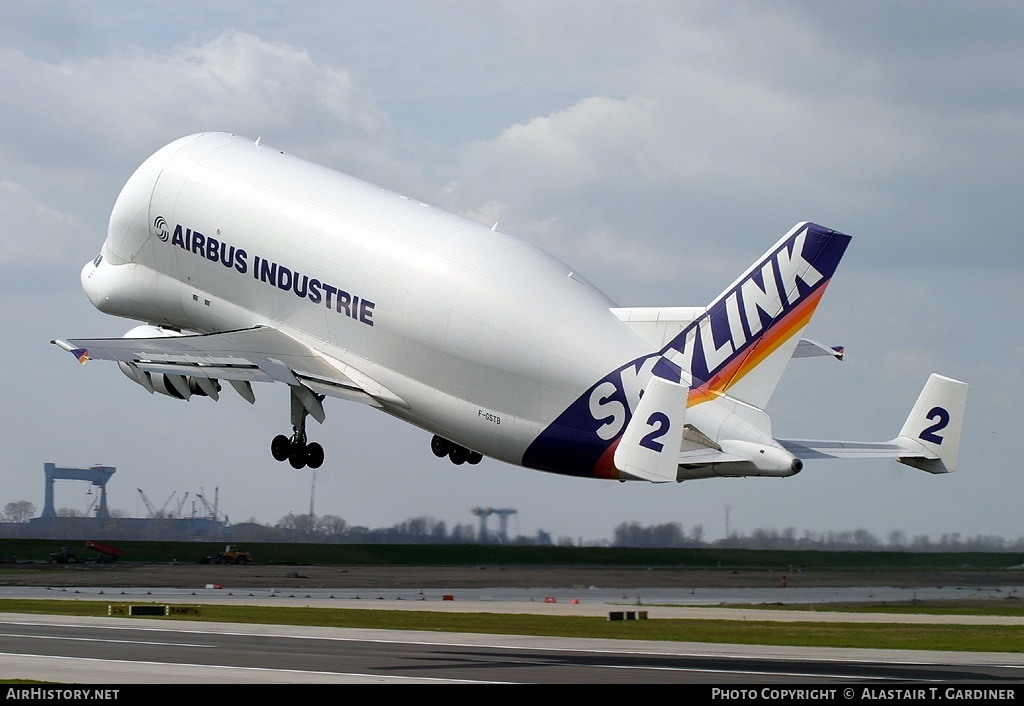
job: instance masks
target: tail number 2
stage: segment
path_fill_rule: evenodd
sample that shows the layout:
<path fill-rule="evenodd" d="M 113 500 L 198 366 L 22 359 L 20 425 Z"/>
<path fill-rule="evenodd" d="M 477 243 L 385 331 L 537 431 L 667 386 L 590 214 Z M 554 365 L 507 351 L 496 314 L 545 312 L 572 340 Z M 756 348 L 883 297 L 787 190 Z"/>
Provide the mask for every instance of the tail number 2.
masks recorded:
<path fill-rule="evenodd" d="M 670 418 L 664 412 L 654 412 L 649 417 L 647 421 L 647 425 L 655 429 L 643 437 L 639 443 L 643 447 L 650 449 L 657 453 L 661 453 L 664 447 L 662 443 L 657 441 L 669 431 L 671 425 Z"/>
<path fill-rule="evenodd" d="M 941 431 L 949 424 L 950 418 L 950 413 L 944 408 L 936 406 L 931 409 L 925 417 L 930 420 L 938 420 L 933 424 L 924 429 L 919 436 L 920 439 L 937 445 L 942 443 L 943 439 L 937 432 Z"/>

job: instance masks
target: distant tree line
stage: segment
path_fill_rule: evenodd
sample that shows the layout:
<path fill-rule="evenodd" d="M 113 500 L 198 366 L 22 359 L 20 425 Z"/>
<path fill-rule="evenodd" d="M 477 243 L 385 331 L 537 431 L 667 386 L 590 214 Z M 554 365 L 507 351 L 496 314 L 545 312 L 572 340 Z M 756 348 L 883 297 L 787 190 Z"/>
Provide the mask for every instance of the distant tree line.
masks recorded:
<path fill-rule="evenodd" d="M 424 516 L 409 519 L 389 527 L 372 529 L 364 526 L 351 525 L 341 516 L 290 513 L 271 526 L 255 520 L 223 527 L 223 534 L 235 541 L 296 541 L 381 544 L 503 544 L 549 546 L 575 546 L 579 545 L 657 548 L 696 548 L 709 547 L 776 550 L 870 550 L 1019 552 L 1024 550 L 1024 536 L 1011 541 L 996 535 L 979 535 L 967 537 L 955 532 L 946 533 L 934 540 L 925 534 L 910 536 L 901 530 L 889 531 L 884 541 L 866 529 L 849 531 L 799 532 L 793 527 L 782 529 L 755 529 L 749 534 L 733 531 L 726 537 L 707 542 L 702 524 L 696 524 L 687 529 L 679 522 L 645 525 L 635 522 L 623 522 L 614 528 L 612 540 L 585 541 L 581 538 L 559 537 L 556 541 L 550 533 L 540 530 L 533 536 L 504 537 L 498 532 L 481 532 L 476 525 L 459 523 L 450 527 L 443 521 Z M 14 526 L 22 526 L 35 516 L 38 508 L 30 501 L 14 501 L 4 506 L 0 521 Z M 146 539 L 173 539 L 181 521 L 163 518 L 148 522 Z M 85 514 L 62 508 L 56 512 L 59 517 L 81 517 Z M 125 517 L 126 513 L 112 509 L 111 518 Z"/>
<path fill-rule="evenodd" d="M 618 524 L 613 533 L 612 546 L 661 548 L 668 547 L 708 547 L 785 550 L 905 550 L 918 552 L 925 551 L 1006 551 L 1018 552 L 1024 550 L 1024 536 L 1012 541 L 996 535 L 979 535 L 967 537 L 955 532 L 942 534 L 936 541 L 924 534 L 911 537 L 899 529 L 889 532 L 884 542 L 868 530 L 811 532 L 806 530 L 802 533 L 791 527 L 780 531 L 775 529 L 755 529 L 749 535 L 732 531 L 729 536 L 709 542 L 703 541 L 704 529 L 698 524 L 685 531 L 681 523 L 667 523 L 647 526 L 634 522 Z"/>
<path fill-rule="evenodd" d="M 450 529 L 444 521 L 425 516 L 413 518 L 389 527 L 372 529 L 361 525 L 352 525 L 337 515 L 290 514 L 280 519 L 274 526 L 262 524 L 252 518 L 249 522 L 230 526 L 231 536 L 239 541 L 303 541 L 380 544 L 455 544 L 478 543 L 530 545 L 553 545 L 551 535 L 541 530 L 534 536 L 502 537 L 499 533 L 489 532 L 484 536 L 473 524 L 455 524 Z"/>

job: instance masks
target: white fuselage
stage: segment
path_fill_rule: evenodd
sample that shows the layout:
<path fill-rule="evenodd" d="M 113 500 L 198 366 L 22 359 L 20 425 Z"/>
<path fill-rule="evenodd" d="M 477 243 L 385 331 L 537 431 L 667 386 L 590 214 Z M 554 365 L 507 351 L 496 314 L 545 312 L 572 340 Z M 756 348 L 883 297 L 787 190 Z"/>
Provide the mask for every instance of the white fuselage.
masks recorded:
<path fill-rule="evenodd" d="M 222 379 L 251 403 L 255 397 L 250 381 L 288 384 L 293 435 L 277 435 L 269 445 L 272 456 L 297 468 L 323 464 L 324 449 L 306 438 L 306 416 L 323 422 L 325 395 L 368 403 L 433 433 L 431 451 L 456 463 L 477 463 L 484 454 L 517 465 L 571 475 L 658 483 L 719 476 L 793 476 L 808 458 L 890 457 L 937 474 L 954 469 L 968 386 L 950 378 L 932 375 L 898 438 L 886 442 L 774 439 L 766 407 L 850 241 L 850 236 L 811 222 L 799 222 L 706 307 L 621 309 L 556 258 L 507 234 L 238 136 L 207 132 L 179 139 L 156 152 L 129 179 L 115 203 L 102 253 L 82 270 L 82 284 L 97 309 L 146 323 L 120 338 L 53 340 L 81 360 L 114 359 L 124 374 L 148 390 L 183 399 L 200 394 L 217 400 Z M 832 356 L 837 350 L 807 341 L 812 349 Z"/>
<path fill-rule="evenodd" d="M 237 136 L 210 132 L 183 138 L 158 151 L 134 173 L 116 202 L 100 262 L 85 266 L 82 283 L 94 304 L 106 313 L 182 329 L 208 333 L 266 325 L 276 327 L 326 357 L 363 372 L 405 403 L 382 405 L 386 411 L 483 454 L 520 465 L 530 443 L 577 398 L 609 371 L 656 351 L 609 310 L 614 304 L 557 259 L 522 241 L 469 220 Z"/>

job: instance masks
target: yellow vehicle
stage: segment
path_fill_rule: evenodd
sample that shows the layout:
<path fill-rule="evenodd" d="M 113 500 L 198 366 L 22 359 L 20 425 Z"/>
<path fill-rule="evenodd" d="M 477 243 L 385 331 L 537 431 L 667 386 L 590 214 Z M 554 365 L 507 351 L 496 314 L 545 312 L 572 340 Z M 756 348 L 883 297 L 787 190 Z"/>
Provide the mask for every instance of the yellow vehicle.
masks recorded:
<path fill-rule="evenodd" d="M 224 551 L 218 553 L 212 557 L 206 557 L 202 563 L 229 564 L 246 564 L 252 561 L 252 556 L 250 552 L 240 550 L 236 545 L 230 544 L 226 546 Z"/>

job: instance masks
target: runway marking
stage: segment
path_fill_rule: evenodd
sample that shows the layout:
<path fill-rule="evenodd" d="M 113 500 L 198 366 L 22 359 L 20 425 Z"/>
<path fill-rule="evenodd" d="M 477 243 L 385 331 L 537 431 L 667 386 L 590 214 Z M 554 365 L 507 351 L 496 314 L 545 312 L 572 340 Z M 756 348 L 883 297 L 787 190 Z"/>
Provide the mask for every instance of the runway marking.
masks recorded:
<path fill-rule="evenodd" d="M 718 676 L 725 675 L 734 675 L 822 679 L 890 681 L 907 681 L 920 682 L 920 679 L 903 679 L 896 677 L 879 675 L 875 676 L 863 676 L 844 674 L 813 673 L 757 670 L 735 670 L 677 667 L 666 667 L 615 665 L 579 665 L 594 668 L 602 668 L 628 670 L 680 672 L 706 674 Z M 944 681 L 941 679 L 934 679 L 933 681 Z"/>
<path fill-rule="evenodd" d="M 584 663 L 572 663 L 573 667 L 598 670 L 603 669 L 706 674 L 718 676 L 725 675 L 737 675 L 769 677 L 808 678 L 812 679 L 827 678 L 843 680 L 884 681 L 910 681 L 919 682 L 923 680 L 879 675 L 857 675 L 797 672 L 758 670 L 740 670 L 718 669 L 678 666 L 657 666 L 614 664 Z M 552 662 L 541 660 L 509 660 L 503 662 L 510 664 L 529 666 L 552 666 Z M 944 681 L 940 677 L 927 681 Z M 689 657 L 692 655 L 678 655 L 682 657 Z M 582 652 L 598 652 L 585 650 Z M 664 656 L 659 653 L 654 656 Z"/>
<path fill-rule="evenodd" d="M 120 640 L 100 638 L 94 638 L 40 635 L 13 633 L 0 633 L 0 637 L 29 638 L 33 639 L 106 643 L 144 645 L 167 646 L 195 647 L 202 648 L 215 648 L 214 645 L 194 643 L 168 642 L 129 640 Z"/>
<path fill-rule="evenodd" d="M 27 653 L 0 653 L 0 657 L 23 658 L 32 658 L 78 662 L 163 667 L 174 667 L 204 669 L 229 670 L 278 674 L 314 675 L 331 677 L 364 678 L 377 681 L 392 680 L 415 682 L 432 682 L 478 684 L 503 684 L 512 682 L 506 682 L 405 676 L 311 670 L 279 669 L 240 666 L 166 662 L 143 660 L 136 661 L 47 655 Z"/>

